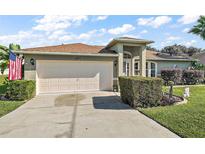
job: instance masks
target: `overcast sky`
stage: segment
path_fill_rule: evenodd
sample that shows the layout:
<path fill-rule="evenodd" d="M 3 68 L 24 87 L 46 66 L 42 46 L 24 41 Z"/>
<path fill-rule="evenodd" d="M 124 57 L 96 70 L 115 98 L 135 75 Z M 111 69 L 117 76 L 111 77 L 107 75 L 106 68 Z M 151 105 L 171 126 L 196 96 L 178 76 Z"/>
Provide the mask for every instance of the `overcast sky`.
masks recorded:
<path fill-rule="evenodd" d="M 193 46 L 203 48 L 205 48 L 205 41 L 202 40 L 197 36 L 187 33 L 187 32 L 196 22 L 199 16 L 0 16 L 0 44 L 7 45 L 10 43 L 15 43 L 20 44 L 22 48 L 42 46 L 51 45 L 56 45 L 70 43 L 84 43 L 96 45 L 106 45 L 112 39 L 116 37 L 125 36 L 152 40 L 156 42 L 151 45 L 159 49 L 165 46 L 175 44 L 183 44 L 187 46 Z"/>

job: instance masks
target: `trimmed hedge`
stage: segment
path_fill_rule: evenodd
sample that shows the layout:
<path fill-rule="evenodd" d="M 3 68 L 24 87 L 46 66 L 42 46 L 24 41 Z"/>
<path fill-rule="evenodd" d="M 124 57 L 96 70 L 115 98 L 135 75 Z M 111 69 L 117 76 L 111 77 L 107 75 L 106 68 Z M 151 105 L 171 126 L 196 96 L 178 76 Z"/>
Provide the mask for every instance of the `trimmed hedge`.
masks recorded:
<path fill-rule="evenodd" d="M 165 70 L 161 70 L 161 77 L 164 81 L 165 85 L 169 85 L 168 84 L 169 81 L 173 81 L 175 85 L 178 84 L 187 84 L 191 85 L 192 84 L 203 83 L 204 73 L 204 71 L 198 70 L 183 70 L 183 71 L 180 69 L 163 69 Z"/>
<path fill-rule="evenodd" d="M 158 78 L 142 77 L 119 77 L 119 81 L 121 98 L 123 102 L 128 104 L 134 108 L 141 107 L 149 107 L 156 106 L 160 105 L 160 101 L 162 97 L 162 87 L 163 83 L 162 79 Z"/>
<path fill-rule="evenodd" d="M 182 79 L 184 84 L 188 84 L 188 85 L 200 83 L 203 83 L 204 75 L 204 71 L 198 70 L 184 70 L 183 73 Z"/>
<path fill-rule="evenodd" d="M 166 86 L 167 84 L 168 86 L 168 82 L 170 81 L 173 81 L 175 85 L 176 84 L 182 83 L 181 82 L 182 76 L 182 72 L 184 72 L 180 69 L 165 69 L 161 70 L 161 77 L 164 81 Z"/>
<path fill-rule="evenodd" d="M 35 91 L 36 87 L 35 85 L 35 81 L 31 80 L 16 80 L 12 81 L 9 81 L 8 84 L 7 88 L 6 97 L 12 100 L 26 100 L 30 99 L 35 96 Z"/>

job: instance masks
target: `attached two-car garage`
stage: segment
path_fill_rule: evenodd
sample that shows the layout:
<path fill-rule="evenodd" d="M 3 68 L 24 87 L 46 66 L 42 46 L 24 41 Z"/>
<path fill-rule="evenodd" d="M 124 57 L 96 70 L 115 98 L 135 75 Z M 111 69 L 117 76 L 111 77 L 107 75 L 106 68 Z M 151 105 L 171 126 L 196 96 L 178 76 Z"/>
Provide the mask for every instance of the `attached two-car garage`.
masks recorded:
<path fill-rule="evenodd" d="M 62 92 L 85 91 L 108 90 L 112 90 L 113 80 L 113 62 L 111 61 L 79 61 L 59 60 L 37 60 L 36 65 L 36 73 L 37 73 L 36 77 L 37 85 L 37 93 L 41 93 Z"/>

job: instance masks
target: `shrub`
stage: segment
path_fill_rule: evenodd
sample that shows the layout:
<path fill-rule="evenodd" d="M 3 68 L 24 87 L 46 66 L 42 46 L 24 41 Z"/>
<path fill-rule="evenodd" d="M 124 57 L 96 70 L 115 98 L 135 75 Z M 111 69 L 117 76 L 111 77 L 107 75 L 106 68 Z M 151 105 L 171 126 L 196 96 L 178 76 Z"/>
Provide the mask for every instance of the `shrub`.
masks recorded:
<path fill-rule="evenodd" d="M 158 78 L 139 77 L 119 77 L 119 81 L 121 97 L 123 102 L 128 104 L 134 108 L 141 107 L 147 107 L 158 106 L 162 97 L 162 86 L 163 82 L 162 79 Z"/>
<path fill-rule="evenodd" d="M 204 71 L 198 70 L 184 70 L 183 73 L 182 79 L 184 83 L 184 84 L 188 84 L 188 85 L 192 84 L 201 83 L 203 82 L 204 75 Z"/>
<path fill-rule="evenodd" d="M 26 100 L 31 98 L 35 96 L 35 81 L 29 80 L 16 80 L 14 81 L 9 81 L 8 84 L 6 93 L 6 97 L 12 100 Z"/>
<path fill-rule="evenodd" d="M 161 71 L 161 77 L 164 81 L 166 86 L 167 84 L 168 86 L 168 83 L 169 81 L 173 81 L 175 85 L 176 84 L 180 84 L 181 82 L 182 74 L 182 70 L 180 69 L 164 69 L 162 70 Z"/>

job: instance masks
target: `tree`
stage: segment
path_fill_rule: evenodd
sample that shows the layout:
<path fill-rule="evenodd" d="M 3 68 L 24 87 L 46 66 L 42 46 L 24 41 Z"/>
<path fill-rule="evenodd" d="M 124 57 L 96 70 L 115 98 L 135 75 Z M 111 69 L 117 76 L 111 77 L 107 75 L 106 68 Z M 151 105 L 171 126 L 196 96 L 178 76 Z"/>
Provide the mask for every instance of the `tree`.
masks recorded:
<path fill-rule="evenodd" d="M 1 74 L 4 74 L 4 71 L 8 68 L 9 60 L 9 51 L 12 50 L 18 50 L 22 49 L 20 47 L 20 45 L 16 44 L 11 43 L 13 44 L 9 44 L 9 48 L 5 46 L 0 45 L 0 64 Z"/>
<path fill-rule="evenodd" d="M 205 16 L 200 16 L 198 20 L 197 19 L 197 24 L 193 26 L 193 29 L 192 27 L 188 33 L 190 33 L 200 36 L 204 41 L 205 39 Z"/>
<path fill-rule="evenodd" d="M 146 49 L 149 50 L 159 52 L 159 50 L 153 47 L 149 46 L 147 46 Z"/>
<path fill-rule="evenodd" d="M 178 55 L 181 51 L 177 45 L 175 44 L 176 45 L 168 46 L 164 47 L 161 51 L 163 53 L 167 53 L 171 55 L 169 56 Z"/>
<path fill-rule="evenodd" d="M 194 54 L 199 53 L 202 51 L 200 48 L 193 47 L 189 47 L 187 53 L 189 56 L 193 56 Z"/>
<path fill-rule="evenodd" d="M 187 54 L 185 55 L 192 56 L 194 54 L 202 52 L 202 49 L 194 47 L 187 47 L 183 45 L 179 45 L 175 44 L 175 45 L 165 47 L 160 51 L 163 53 L 167 53 L 171 55 L 171 56 L 174 55 L 182 55 Z"/>

